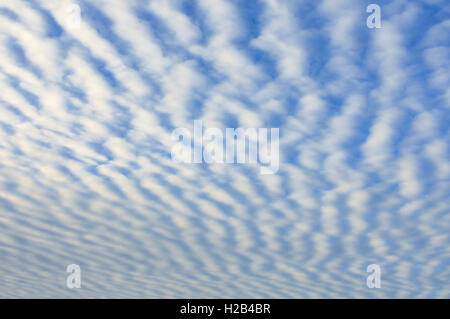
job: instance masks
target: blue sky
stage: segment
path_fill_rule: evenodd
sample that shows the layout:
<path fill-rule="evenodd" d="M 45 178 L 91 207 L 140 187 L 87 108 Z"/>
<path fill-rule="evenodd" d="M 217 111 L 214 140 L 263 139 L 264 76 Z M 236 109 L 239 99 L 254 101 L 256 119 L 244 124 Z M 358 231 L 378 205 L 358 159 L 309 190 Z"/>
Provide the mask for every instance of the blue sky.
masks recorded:
<path fill-rule="evenodd" d="M 230 1 L 221 0 L 77 1 L 82 16 L 78 26 L 70 23 L 72 1 L 38 1 L 0 0 L 0 297 L 113 298 L 450 298 L 450 187 L 449 115 L 450 111 L 450 4 L 444 0 L 405 1 L 362 1 L 350 0 L 290 1 L 286 0 Z M 171 161 L 172 131 L 178 127 L 192 128 L 194 120 L 202 120 L 205 127 L 280 128 L 280 170 L 274 175 L 261 175 L 256 164 L 188 164 Z M 81 266 L 82 288 L 67 289 L 65 269 L 70 263 Z M 381 268 L 381 289 L 368 289 L 366 266 L 377 263 Z M 366 24 L 370 2 L 381 6 L 381 29 L 369 29 Z"/>

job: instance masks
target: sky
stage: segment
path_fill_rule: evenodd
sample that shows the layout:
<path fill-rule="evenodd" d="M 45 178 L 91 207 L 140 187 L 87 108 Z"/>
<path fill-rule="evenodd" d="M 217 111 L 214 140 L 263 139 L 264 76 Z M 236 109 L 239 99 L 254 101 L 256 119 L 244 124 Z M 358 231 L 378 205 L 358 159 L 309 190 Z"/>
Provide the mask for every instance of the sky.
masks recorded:
<path fill-rule="evenodd" d="M 450 3 L 445 0 L 386 1 L 332 0 L 196 0 L 102 1 L 0 0 L 0 298 L 450 298 L 450 35 Z M 195 120 L 201 120 L 206 128 L 279 128 L 279 169 L 275 174 L 261 175 L 258 164 L 178 163 L 171 159 L 172 133 L 177 127 L 192 129 Z M 81 270 L 81 289 L 68 289 L 66 266 L 77 263 Z M 368 28 L 366 7 L 373 2 L 381 7 L 381 28 Z M 367 287 L 367 267 L 374 263 L 381 268 L 381 288 Z"/>

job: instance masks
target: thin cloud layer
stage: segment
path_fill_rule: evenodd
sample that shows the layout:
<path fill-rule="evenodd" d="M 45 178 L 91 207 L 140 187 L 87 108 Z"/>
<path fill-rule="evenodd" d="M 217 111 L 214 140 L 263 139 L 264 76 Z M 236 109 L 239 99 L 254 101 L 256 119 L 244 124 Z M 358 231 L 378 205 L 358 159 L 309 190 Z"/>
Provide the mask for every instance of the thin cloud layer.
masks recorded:
<path fill-rule="evenodd" d="M 223 0 L 77 1 L 82 14 L 79 27 L 69 23 L 71 1 L 0 1 L 0 297 L 74 298 L 449 298 L 450 266 L 449 162 L 450 62 L 450 7 L 446 0 L 382 1 L 382 29 L 368 29 L 366 23 L 368 1 L 334 0 L 312 1 L 227 1 Z M 202 120 L 205 127 L 274 127 L 280 129 L 280 168 L 275 175 L 260 175 L 258 164 L 188 164 L 171 161 L 172 131 L 178 127 L 192 128 L 194 120 Z M 82 272 L 82 288 L 73 290 L 66 288 L 66 268 L 70 264 L 79 264 Z M 370 289 L 366 287 L 367 265 L 379 264 L 382 271 L 382 289 Z"/>

